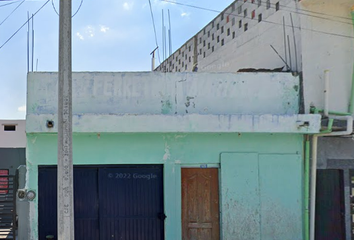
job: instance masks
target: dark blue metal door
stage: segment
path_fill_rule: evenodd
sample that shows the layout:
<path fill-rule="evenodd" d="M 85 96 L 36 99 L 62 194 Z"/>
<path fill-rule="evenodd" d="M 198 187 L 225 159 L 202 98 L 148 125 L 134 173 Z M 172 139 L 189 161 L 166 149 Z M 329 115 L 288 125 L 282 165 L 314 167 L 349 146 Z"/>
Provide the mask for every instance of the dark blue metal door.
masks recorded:
<path fill-rule="evenodd" d="M 163 191 L 162 180 L 163 176 L 161 167 L 146 167 L 144 168 L 108 168 L 99 170 L 99 179 L 100 217 L 100 239 L 129 240 L 163 240 L 164 230 Z"/>
<path fill-rule="evenodd" d="M 74 167 L 74 193 L 75 215 L 75 240 L 105 240 L 109 239 L 130 240 L 164 240 L 164 232 L 163 189 L 163 179 L 162 166 L 156 165 L 142 165 L 144 166 L 111 167 L 103 168 L 78 166 Z M 57 239 L 57 170 L 53 167 L 40 168 L 39 169 L 38 187 L 39 237 L 40 240 L 45 239 L 47 235 L 54 235 L 54 239 Z"/>
<path fill-rule="evenodd" d="M 98 170 L 95 168 L 92 169 L 88 168 L 74 168 L 74 196 L 75 218 L 75 239 L 95 240 L 99 239 L 98 197 L 98 189 L 97 174 Z M 55 240 L 57 237 L 57 168 L 40 168 L 39 171 L 38 185 L 39 189 L 38 195 L 39 199 L 38 205 L 39 219 L 39 240 L 46 239 L 46 236 L 53 235 Z"/>

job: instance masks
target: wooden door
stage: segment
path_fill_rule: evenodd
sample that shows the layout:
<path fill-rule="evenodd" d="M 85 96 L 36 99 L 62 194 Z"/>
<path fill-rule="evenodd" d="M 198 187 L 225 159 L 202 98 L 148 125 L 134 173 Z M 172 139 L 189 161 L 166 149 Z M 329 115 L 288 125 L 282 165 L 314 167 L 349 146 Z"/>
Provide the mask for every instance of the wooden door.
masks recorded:
<path fill-rule="evenodd" d="M 218 169 L 208 169 L 186 168 L 182 170 L 182 240 L 219 240 L 219 204 Z"/>

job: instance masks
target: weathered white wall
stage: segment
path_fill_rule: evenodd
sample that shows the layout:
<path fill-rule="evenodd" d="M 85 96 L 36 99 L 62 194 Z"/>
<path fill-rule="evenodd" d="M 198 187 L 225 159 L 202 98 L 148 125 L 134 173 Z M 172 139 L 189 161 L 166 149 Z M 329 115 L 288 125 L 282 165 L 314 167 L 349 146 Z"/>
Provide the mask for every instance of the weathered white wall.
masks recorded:
<path fill-rule="evenodd" d="M 139 73 L 87 73 L 73 73 L 73 114 L 80 114 L 92 113 L 101 114 L 156 114 L 173 115 L 196 114 L 249 114 L 253 115 L 268 114 L 290 115 L 299 113 L 299 78 L 287 73 L 245 73 L 239 74 L 211 73 L 172 73 L 168 74 L 155 72 Z M 57 73 L 30 73 L 28 79 L 27 115 L 50 114 L 57 114 Z"/>
<path fill-rule="evenodd" d="M 288 41 L 286 40 L 287 61 L 294 71 L 301 68 L 300 54 L 301 48 L 301 41 L 300 37 L 295 37 L 297 51 L 297 57 L 295 56 L 294 37 L 290 14 L 293 18 L 295 36 L 299 35 L 299 16 L 296 14 L 298 10 L 297 1 L 283 0 L 271 0 L 269 9 L 267 6 L 267 1 L 261 0 L 261 4 L 258 6 L 258 0 L 250 1 L 236 1 L 229 6 L 203 29 L 195 35 L 197 39 L 197 53 L 198 71 L 207 72 L 235 72 L 242 68 L 278 68 L 285 65 L 270 46 L 273 45 L 285 61 L 284 33 L 283 26 L 283 16 L 285 21 L 285 36 L 289 35 L 291 56 L 291 60 L 292 64 L 290 64 Z M 189 40 L 163 63 L 156 70 L 162 71 L 166 65 L 166 71 L 170 72 L 181 71 L 192 71 L 194 52 L 194 37 Z M 262 22 L 257 21 L 260 13 L 262 16 Z M 279 1 L 279 10 L 276 12 L 276 5 Z M 252 19 L 252 11 L 255 11 L 255 15 Z M 245 23 L 249 28 L 245 31 Z M 297 68 L 295 63 L 296 57 L 298 65 Z M 247 15 L 243 15 L 246 9 Z M 191 51 L 188 50 L 191 45 Z M 191 61 L 188 59 L 191 55 Z"/>
<path fill-rule="evenodd" d="M 0 120 L 0 148 L 22 148 L 26 147 L 26 134 L 25 129 L 26 123 L 25 125 L 25 120 Z M 6 126 L 7 125 L 15 125 L 16 127 L 16 131 L 4 131 L 4 126 Z"/>
<path fill-rule="evenodd" d="M 303 67 L 305 108 L 309 111 L 310 103 L 314 104 L 316 107 L 323 108 L 324 104 L 323 92 L 324 88 L 324 82 L 323 73 L 326 69 L 330 70 L 330 76 L 331 80 L 330 87 L 330 110 L 346 112 L 348 109 L 353 68 L 354 52 L 354 41 L 353 28 L 351 18 L 351 6 L 354 5 L 354 0 L 344 0 L 332 1 L 326 0 L 322 1 L 312 0 L 304 0 L 300 5 L 303 12 L 308 14 L 300 14 L 302 30 L 301 34 L 302 42 L 302 55 Z"/>
<path fill-rule="evenodd" d="M 354 4 L 354 0 L 303 0 L 301 1 L 280 1 L 280 11 L 275 11 L 274 6 L 277 1 L 271 1 L 271 9 L 266 9 L 264 0 L 262 6 L 257 8 L 257 0 L 252 5 L 249 0 L 245 3 L 241 1 L 235 3 L 235 9 L 231 18 L 235 17 L 235 25 L 220 20 L 220 15 L 214 19 L 214 26 L 218 23 L 224 27 L 224 34 L 210 27 L 210 24 L 205 27 L 207 34 L 209 30 L 221 39 L 225 39 L 225 45 L 221 46 L 205 35 L 203 30 L 197 34 L 198 40 L 198 72 L 235 72 L 244 68 L 258 68 L 272 69 L 281 67 L 285 65 L 270 46 L 274 47 L 283 58 L 287 55 L 286 60 L 292 71 L 303 72 L 304 88 L 305 111 L 308 112 L 311 104 L 323 109 L 324 103 L 323 91 L 324 87 L 323 74 L 324 70 L 330 70 L 331 80 L 330 89 L 330 110 L 346 112 L 348 108 L 354 59 L 354 37 L 351 16 L 351 8 Z M 286 38 L 286 49 L 284 45 L 283 16 L 285 20 L 285 34 L 290 38 L 290 55 L 289 51 L 289 43 Z M 243 12 L 239 15 L 237 9 L 241 5 L 248 10 L 248 17 L 243 17 Z M 237 26 L 240 19 L 242 24 L 249 23 L 247 32 Z M 250 19 L 251 10 L 256 10 L 256 19 Z M 257 17 L 259 13 L 263 13 L 263 21 L 259 23 Z M 214 52 L 207 48 L 209 41 L 215 48 Z M 230 11 L 231 5 L 223 12 L 226 16 Z M 227 36 L 227 28 L 231 28 L 231 36 Z M 236 38 L 232 38 L 232 31 L 236 31 Z M 297 48 L 295 52 L 294 35 Z M 293 26 L 290 20 L 293 16 Z M 199 38 L 203 39 L 200 45 Z M 202 43 L 206 40 L 206 46 Z M 205 51 L 207 57 L 203 57 Z M 188 67 L 187 71 L 192 71 Z M 178 51 L 174 55 L 178 55 Z"/>
<path fill-rule="evenodd" d="M 198 71 L 207 72 L 236 72 L 241 69 L 246 68 L 253 68 L 257 69 L 261 68 L 268 69 L 272 69 L 282 67 L 286 65 L 271 47 L 271 44 L 294 71 L 301 69 L 301 60 L 300 56 L 301 48 L 301 39 L 299 35 L 299 19 L 296 13 L 297 6 L 295 2 L 280 6 L 280 10 L 276 12 L 274 6 L 275 1 L 272 1 L 271 8 L 266 11 L 264 5 L 262 12 L 264 16 L 262 22 L 258 23 L 257 18 L 253 20 L 247 19 L 240 17 L 236 19 L 249 23 L 249 29 L 244 33 L 243 28 L 236 31 L 241 33 L 235 39 L 227 42 L 224 46 L 219 48 L 212 54 L 205 58 L 201 58 L 198 64 Z M 294 37 L 290 14 L 293 18 L 297 55 L 295 52 Z M 283 16 L 285 21 L 286 49 L 284 46 Z M 289 36 L 289 43 L 286 36 Z M 290 55 L 289 52 L 289 44 L 290 42 Z M 256 17 L 259 12 L 256 11 Z M 267 18 L 266 14 L 270 15 Z"/>
<path fill-rule="evenodd" d="M 73 131 L 89 133 L 94 132 L 124 132 L 128 133 L 143 132 L 155 133 L 160 132 L 179 132 L 198 133 L 205 132 L 290 133 L 307 134 L 320 132 L 320 115 L 298 115 L 299 109 L 299 78 L 289 73 L 161 73 L 157 72 L 123 73 L 73 73 Z M 27 133 L 55 133 L 57 129 L 57 73 L 30 73 L 28 79 L 28 90 L 26 128 Z M 47 121 L 54 121 L 54 127 L 47 127 Z"/>

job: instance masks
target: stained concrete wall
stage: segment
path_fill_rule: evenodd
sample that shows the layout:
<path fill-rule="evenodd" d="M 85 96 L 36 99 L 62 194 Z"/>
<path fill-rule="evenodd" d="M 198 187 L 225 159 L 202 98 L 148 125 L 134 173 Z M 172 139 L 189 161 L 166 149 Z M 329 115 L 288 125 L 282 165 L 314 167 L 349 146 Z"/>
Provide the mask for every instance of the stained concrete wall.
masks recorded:
<path fill-rule="evenodd" d="M 239 208 L 242 212 L 233 207 L 235 202 L 241 197 L 247 186 L 229 174 L 224 174 L 223 170 L 230 171 L 232 166 L 221 162 L 223 153 L 254 153 L 262 164 L 271 164 L 266 167 L 278 170 L 268 178 L 267 174 L 271 173 L 270 169 L 260 168 L 265 171 L 263 176 L 266 180 L 261 181 L 263 211 L 254 217 L 258 218 L 262 217 L 262 224 L 249 225 L 249 228 L 262 227 L 262 240 L 286 239 L 301 240 L 303 235 L 302 220 L 302 210 L 303 206 L 302 195 L 302 136 L 293 134 L 240 134 L 236 133 L 210 134 L 155 134 L 151 133 L 145 134 L 138 133 L 132 134 L 102 133 L 100 134 L 74 134 L 73 140 L 74 164 L 81 165 L 114 164 L 164 164 L 164 189 L 165 213 L 167 217 L 165 221 L 165 240 L 181 240 L 181 167 L 193 167 L 200 168 L 201 165 L 220 169 L 220 198 L 222 202 L 221 211 L 222 222 L 220 228 L 223 240 L 235 240 L 233 233 L 237 230 L 240 235 L 245 234 L 239 240 L 259 239 L 257 234 L 242 228 L 231 228 L 230 223 L 240 222 L 247 213 L 247 208 Z M 38 193 L 38 165 L 56 165 L 57 141 L 57 134 L 28 134 L 27 163 L 28 172 L 26 188 L 31 189 Z M 38 198 L 42 198 L 39 193 L 37 198 L 30 205 L 30 231 L 28 239 L 38 239 Z M 235 164 L 231 165 L 240 170 L 244 167 L 236 162 L 243 161 L 249 162 L 252 160 L 247 154 L 245 158 L 235 157 Z M 248 200 L 249 205 L 259 194 L 255 192 Z M 277 206 L 276 211 L 270 211 L 271 203 Z M 254 167 L 250 170 L 258 173 L 258 168 Z M 289 208 L 285 213 L 279 210 L 283 208 Z M 276 160 L 280 162 L 268 161 L 267 157 Z M 232 185 L 233 192 L 226 190 Z M 264 184 L 269 187 L 264 188 Z M 290 180 L 287 176 L 291 176 Z"/>
<path fill-rule="evenodd" d="M 87 73 L 73 73 L 73 114 L 85 114 L 89 113 L 102 114 L 161 114 L 165 115 L 206 114 L 278 114 L 289 115 L 298 113 L 299 105 L 299 78 L 287 73 L 278 73 L 274 74 L 264 73 L 231 74 L 227 73 L 204 74 L 186 73 L 167 74 L 155 72 L 117 73 Z M 52 114 L 57 112 L 57 73 L 29 73 L 28 83 L 27 115 Z"/>
<path fill-rule="evenodd" d="M 299 16 L 296 14 L 298 9 L 297 1 L 283 0 L 273 0 L 265 1 L 258 0 L 254 1 L 236 1 L 231 4 L 198 33 L 184 44 L 156 69 L 158 71 L 177 72 L 192 71 L 195 64 L 197 64 L 199 72 L 235 72 L 242 68 L 278 68 L 285 65 L 275 52 L 270 45 L 274 47 L 289 65 L 295 71 L 301 68 L 300 54 L 301 52 L 301 39 L 297 36 L 299 33 Z M 286 39 L 285 48 L 284 43 L 284 34 Z M 287 35 L 289 35 L 289 42 L 287 42 Z M 295 47 L 297 51 L 297 56 L 295 53 Z"/>

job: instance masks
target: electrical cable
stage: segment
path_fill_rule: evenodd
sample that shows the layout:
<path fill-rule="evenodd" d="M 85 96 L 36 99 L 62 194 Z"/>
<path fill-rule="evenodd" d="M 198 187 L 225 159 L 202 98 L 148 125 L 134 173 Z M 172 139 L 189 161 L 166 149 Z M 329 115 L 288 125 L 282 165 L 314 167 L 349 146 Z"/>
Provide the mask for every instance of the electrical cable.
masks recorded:
<path fill-rule="evenodd" d="M 19 5 L 4 19 L 0 24 L 0 27 L 14 12 L 26 1 L 24 0 L 22 1 L 21 1 Z"/>
<path fill-rule="evenodd" d="M 317 16 L 305 13 L 302 13 L 298 11 L 295 10 L 298 10 L 303 11 L 303 10 L 291 8 L 291 7 L 280 5 L 281 8 L 282 6 L 281 10 L 286 11 L 288 12 L 297 14 L 307 16 L 314 18 L 316 18 L 330 21 L 335 22 L 351 25 L 352 25 L 352 20 L 351 18 L 347 18 L 343 17 L 341 18 L 348 20 L 348 22 L 341 21 L 328 18 L 320 16 Z M 285 8 L 292 9 L 296 11 L 292 11 L 284 9 Z M 335 16 L 329 15 L 328 16 L 332 17 L 336 17 L 339 18 L 339 16 Z M 270 8 L 275 9 L 276 9 L 275 5 L 274 7 L 270 6 Z M 327 14 L 320 14 L 322 15 L 326 15 Z M 271 5 L 273 5 L 272 3 Z"/>
<path fill-rule="evenodd" d="M 32 16 L 26 21 L 25 22 L 16 32 L 15 30 L 15 33 L 10 36 L 11 37 L 7 39 L 0 47 L 0 49 L 4 47 L 19 31 L 31 20 L 34 16 L 50 2 L 50 0 L 47 0 Z"/>
<path fill-rule="evenodd" d="M 81 0 L 80 4 L 77 10 L 76 11 L 72 16 L 72 18 L 78 13 L 82 6 L 83 2 L 83 0 Z M 59 16 L 59 14 L 54 4 L 54 0 L 51 0 L 52 6 L 57 15 Z"/>
<path fill-rule="evenodd" d="M 162 1 L 184 6 L 197 9 L 213 12 L 217 13 L 221 13 L 224 11 L 220 11 L 192 5 L 180 3 L 168 0 L 160 0 Z M 337 36 L 347 38 L 354 39 L 354 37 L 346 35 L 333 33 L 318 30 L 303 28 L 296 26 L 294 26 L 294 28 L 304 30 L 320 33 L 329 35 L 333 36 Z M 240 18 L 253 20 L 257 21 L 257 19 L 248 17 L 243 17 L 236 14 L 229 13 L 231 14 L 228 15 L 233 16 L 240 17 Z M 263 20 L 260 22 L 263 22 L 278 25 L 284 25 L 281 23 L 274 22 L 267 20 Z M 290 25 L 285 25 L 288 27 L 293 27 Z"/>
<path fill-rule="evenodd" d="M 159 49 L 157 49 L 159 62 L 161 65 L 160 54 L 158 43 L 156 30 L 154 17 L 152 9 L 151 0 L 149 0 L 150 11 L 152 20 L 153 27 L 155 36 L 156 47 Z"/>
<path fill-rule="evenodd" d="M 12 2 L 0 5 L 0 7 L 4 7 L 9 5 L 17 3 L 19 1 L 14 1 Z"/>
<path fill-rule="evenodd" d="M 326 18 L 321 16 L 317 16 L 309 14 L 299 12 L 299 11 L 303 11 L 308 12 L 305 10 L 292 8 L 288 6 L 282 5 L 278 5 L 282 7 L 282 8 L 286 8 L 294 10 L 295 11 L 293 11 L 282 9 L 283 11 L 292 12 L 298 14 L 315 18 L 322 19 L 330 21 L 352 25 L 352 20 L 353 19 L 349 18 L 321 13 L 311 11 L 307 11 L 310 12 L 312 12 L 316 14 L 325 15 L 332 17 L 342 18 L 349 21 L 350 22 L 346 22 L 330 19 L 331 18 Z M 215 10 L 196 6 L 182 3 L 178 3 L 173 1 L 167 0 L 162 0 L 160 1 L 172 3 L 179 5 L 182 5 L 203 10 L 211 11 L 212 12 L 221 13 L 225 11 L 225 9 L 222 11 Z M 276 4 L 270 4 L 269 8 L 276 9 Z M 240 5 L 236 7 L 241 7 L 247 3 L 248 2 L 244 2 Z M 230 15 L 237 16 L 239 16 L 231 13 L 230 14 Z M 231 6 L 229 5 L 226 9 L 227 9 Z M 254 4 L 259 4 L 257 3 L 251 3 Z M 274 5 L 274 7 L 271 6 Z"/>
<path fill-rule="evenodd" d="M 317 14 L 322 16 L 323 15 L 331 17 L 344 19 L 347 20 L 352 21 L 352 19 L 348 17 L 346 17 L 335 15 L 328 14 L 314 11 L 303 9 L 292 8 L 288 6 L 284 5 L 280 5 L 280 7 L 292 9 L 297 11 L 301 11 L 311 13 Z"/>

